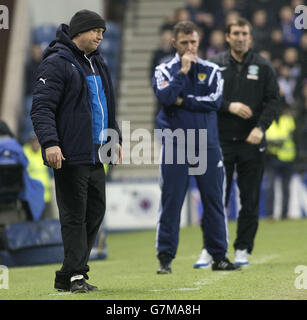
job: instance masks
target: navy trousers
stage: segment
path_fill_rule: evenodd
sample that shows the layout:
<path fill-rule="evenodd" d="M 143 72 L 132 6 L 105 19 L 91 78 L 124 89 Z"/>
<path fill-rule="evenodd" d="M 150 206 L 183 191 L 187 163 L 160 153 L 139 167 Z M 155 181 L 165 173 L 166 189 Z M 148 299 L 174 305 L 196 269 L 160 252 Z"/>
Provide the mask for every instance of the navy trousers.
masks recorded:
<path fill-rule="evenodd" d="M 200 193 L 205 215 L 205 222 L 203 226 L 206 239 L 206 248 L 212 256 L 214 260 L 220 260 L 225 257 L 228 244 L 228 239 L 227 220 L 224 203 L 224 169 L 222 161 L 222 156 L 220 148 L 210 148 L 207 152 L 207 169 L 204 174 L 195 176 Z M 161 196 L 160 209 L 157 226 L 156 246 L 158 258 L 162 254 L 166 254 L 173 260 L 176 254 L 179 240 L 180 219 L 181 211 L 189 183 L 189 163 L 180 164 L 176 164 L 176 151 L 174 151 L 174 164 L 165 164 L 165 146 L 163 143 L 162 148 L 162 161 L 160 167 L 160 178 Z"/>

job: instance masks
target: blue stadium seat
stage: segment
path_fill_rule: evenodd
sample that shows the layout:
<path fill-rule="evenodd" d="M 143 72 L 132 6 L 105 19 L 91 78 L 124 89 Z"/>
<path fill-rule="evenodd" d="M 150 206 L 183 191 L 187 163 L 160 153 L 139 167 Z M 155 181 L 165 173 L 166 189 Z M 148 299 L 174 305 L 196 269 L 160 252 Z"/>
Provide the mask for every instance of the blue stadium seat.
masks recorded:
<path fill-rule="evenodd" d="M 57 26 L 53 24 L 44 24 L 42 25 L 37 27 L 33 29 L 32 34 L 32 41 L 33 43 L 37 43 L 39 44 L 44 48 L 52 41 L 55 39 L 56 35 Z"/>
<path fill-rule="evenodd" d="M 119 40 L 121 36 L 121 33 L 120 28 L 118 24 L 114 22 L 107 22 L 106 25 L 106 31 L 104 35 L 104 38 L 111 38 L 115 40 Z"/>
<path fill-rule="evenodd" d="M 110 53 L 113 55 L 119 55 L 120 51 L 120 47 L 121 43 L 120 40 L 118 40 L 111 38 L 104 38 L 102 42 L 101 43 L 100 48 L 104 55 L 106 53 Z"/>

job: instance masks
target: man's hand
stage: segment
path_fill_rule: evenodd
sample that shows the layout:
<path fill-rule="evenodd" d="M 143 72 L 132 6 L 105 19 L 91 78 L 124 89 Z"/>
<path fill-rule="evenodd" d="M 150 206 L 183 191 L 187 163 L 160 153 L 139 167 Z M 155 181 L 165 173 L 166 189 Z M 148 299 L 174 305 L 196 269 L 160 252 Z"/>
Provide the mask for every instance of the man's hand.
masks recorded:
<path fill-rule="evenodd" d="M 117 144 L 116 148 L 117 146 L 118 158 L 118 159 L 115 164 L 115 166 L 121 163 L 122 161 L 123 155 L 122 148 L 120 144 Z"/>
<path fill-rule="evenodd" d="M 264 134 L 261 128 L 255 127 L 250 133 L 246 140 L 247 144 L 248 143 L 257 145 L 258 144 L 262 141 Z"/>
<path fill-rule="evenodd" d="M 181 106 L 183 102 L 183 98 L 179 97 L 178 97 L 175 103 L 175 105 L 180 106 Z"/>
<path fill-rule="evenodd" d="M 231 102 L 229 106 L 229 112 L 238 116 L 244 119 L 248 119 L 252 117 L 253 115 L 253 113 L 250 107 L 240 102 Z"/>
<path fill-rule="evenodd" d="M 180 72 L 187 74 L 189 71 L 191 67 L 191 64 L 192 62 L 196 63 L 197 61 L 196 56 L 189 51 L 187 51 L 181 58 L 181 67 Z"/>
<path fill-rule="evenodd" d="M 47 163 L 53 168 L 56 169 L 60 169 L 62 166 L 62 160 L 66 160 L 63 155 L 61 150 L 60 147 L 56 146 L 54 146 L 45 149 Z"/>

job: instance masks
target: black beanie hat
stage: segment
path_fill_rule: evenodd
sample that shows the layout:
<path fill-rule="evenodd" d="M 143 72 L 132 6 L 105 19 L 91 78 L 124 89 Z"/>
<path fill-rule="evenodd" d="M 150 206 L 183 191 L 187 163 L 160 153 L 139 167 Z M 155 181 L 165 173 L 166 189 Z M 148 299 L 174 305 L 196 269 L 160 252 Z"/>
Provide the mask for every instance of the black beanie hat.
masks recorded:
<path fill-rule="evenodd" d="M 72 39 L 79 33 L 85 32 L 96 28 L 102 28 L 106 30 L 105 22 L 100 15 L 92 11 L 84 9 L 85 10 L 78 11 L 71 19 L 69 26 L 69 30 L 70 38 Z"/>

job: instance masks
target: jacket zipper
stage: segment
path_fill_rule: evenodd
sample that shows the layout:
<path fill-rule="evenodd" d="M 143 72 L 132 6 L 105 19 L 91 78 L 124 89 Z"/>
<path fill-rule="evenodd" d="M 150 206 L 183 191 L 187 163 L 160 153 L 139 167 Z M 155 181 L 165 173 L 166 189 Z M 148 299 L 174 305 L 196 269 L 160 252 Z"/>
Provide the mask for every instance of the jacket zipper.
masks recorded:
<path fill-rule="evenodd" d="M 102 135 L 101 140 L 101 144 L 102 146 L 103 136 L 104 120 L 104 113 L 102 104 L 100 99 L 99 92 L 98 84 L 95 76 L 95 72 L 94 68 L 90 59 L 86 57 L 86 55 L 85 54 L 85 58 L 89 61 L 91 69 L 92 69 L 92 72 L 94 76 L 94 79 L 96 87 L 97 92 L 97 96 L 101 111 L 102 115 L 102 128 L 101 137 Z"/>
<path fill-rule="evenodd" d="M 92 64 L 91 59 L 90 59 L 85 55 L 84 55 L 88 62 L 89 62 L 92 72 L 94 76 L 95 86 L 96 86 L 97 96 L 101 111 L 102 117 L 102 122 L 101 139 L 101 146 L 100 144 L 101 148 L 103 143 L 104 137 L 103 131 L 104 129 L 104 113 L 102 104 L 100 98 L 99 94 L 99 90 L 97 80 L 95 74 L 95 70 Z"/>

